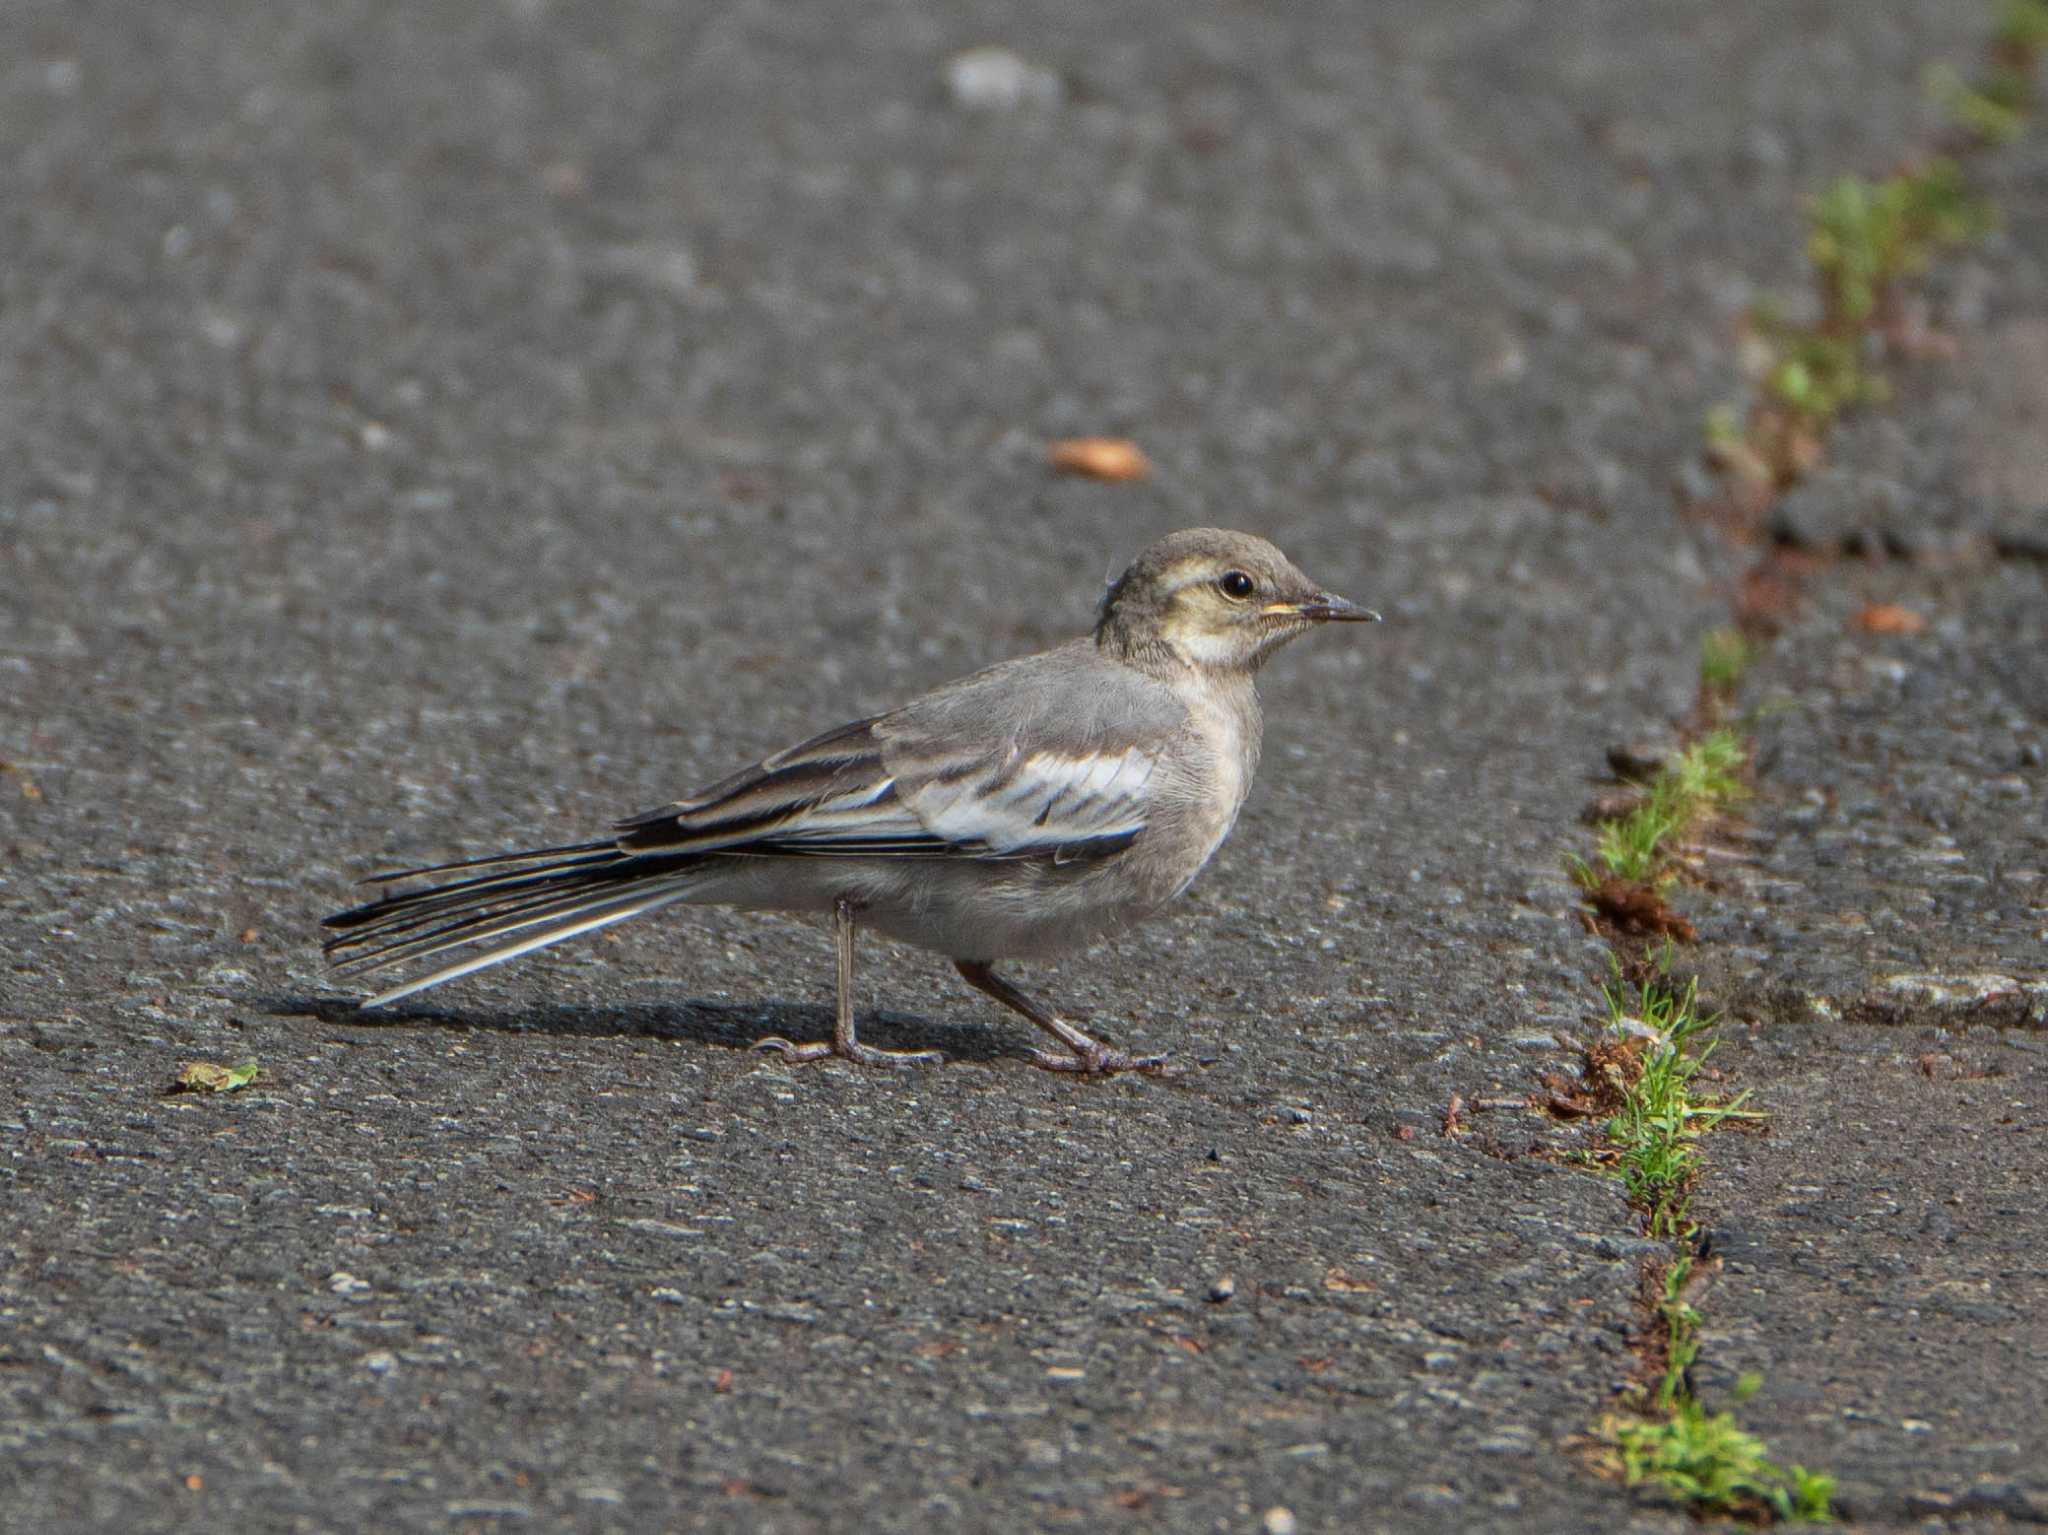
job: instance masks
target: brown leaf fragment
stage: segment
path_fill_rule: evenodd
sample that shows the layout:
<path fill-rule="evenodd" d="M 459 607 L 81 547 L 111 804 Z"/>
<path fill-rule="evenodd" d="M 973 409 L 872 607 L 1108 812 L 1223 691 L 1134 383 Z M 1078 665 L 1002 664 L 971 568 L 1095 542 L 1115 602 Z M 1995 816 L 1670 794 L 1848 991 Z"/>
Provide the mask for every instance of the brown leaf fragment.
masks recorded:
<path fill-rule="evenodd" d="M 1445 1110 L 1439 1134 L 1445 1137 L 1453 1136 L 1461 1131 L 1460 1117 L 1465 1104 L 1461 1094 L 1453 1093 Z"/>
<path fill-rule="evenodd" d="M 1125 482 L 1143 479 L 1151 473 L 1151 462 L 1135 443 L 1127 439 L 1104 437 L 1083 437 L 1055 441 L 1047 448 L 1047 463 L 1057 473 L 1078 475 L 1110 482 Z"/>
<path fill-rule="evenodd" d="M 1642 883 L 1610 876 L 1589 892 L 1586 899 L 1596 913 L 1620 932 L 1691 941 L 1697 936 L 1693 924 L 1672 910 L 1655 890 Z"/>
<path fill-rule="evenodd" d="M 1545 1098 L 1544 1106 L 1551 1113 L 1561 1118 L 1571 1119 L 1596 1117 L 1603 1111 L 1591 1100 L 1579 1094 L 1552 1093 Z"/>
<path fill-rule="evenodd" d="M 1854 626 L 1867 634 L 1916 636 L 1927 628 L 1927 620 L 1923 615 L 1909 608 L 1893 603 L 1873 603 L 1862 608 L 1853 619 Z"/>

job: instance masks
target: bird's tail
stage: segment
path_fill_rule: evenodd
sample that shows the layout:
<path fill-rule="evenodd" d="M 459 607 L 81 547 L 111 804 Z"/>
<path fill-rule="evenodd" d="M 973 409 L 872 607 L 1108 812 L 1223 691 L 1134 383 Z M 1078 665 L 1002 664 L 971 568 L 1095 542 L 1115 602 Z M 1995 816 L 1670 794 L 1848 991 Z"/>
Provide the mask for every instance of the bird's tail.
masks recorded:
<path fill-rule="evenodd" d="M 371 876 L 362 883 L 379 884 L 458 871 L 478 871 L 415 890 L 393 894 L 325 918 L 322 925 L 335 931 L 322 950 L 340 969 L 371 972 L 456 950 L 482 946 L 467 957 L 367 999 L 362 1006 L 377 1007 L 475 971 L 683 900 L 706 882 L 706 859 L 698 855 L 632 854 L 610 841 L 532 850 Z"/>

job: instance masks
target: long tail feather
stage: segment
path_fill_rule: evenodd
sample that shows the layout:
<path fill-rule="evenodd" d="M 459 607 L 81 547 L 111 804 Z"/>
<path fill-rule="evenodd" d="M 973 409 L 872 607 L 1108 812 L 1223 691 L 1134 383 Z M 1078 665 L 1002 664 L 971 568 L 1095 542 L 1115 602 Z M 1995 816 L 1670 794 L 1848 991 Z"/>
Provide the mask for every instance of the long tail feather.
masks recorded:
<path fill-rule="evenodd" d="M 366 1009 L 385 1005 L 450 980 L 499 964 L 552 944 L 632 918 L 685 899 L 699 880 L 688 875 L 667 881 L 668 889 L 645 890 L 632 897 L 622 897 L 585 908 L 582 916 L 512 944 L 488 950 L 367 999 L 362 1005 Z"/>
<path fill-rule="evenodd" d="M 372 873 L 358 880 L 357 884 L 385 884 L 405 879 L 465 869 L 483 868 L 512 863 L 528 862 L 561 854 L 608 854 L 617 852 L 617 843 L 606 841 L 513 851 L 431 865 Z"/>
<path fill-rule="evenodd" d="M 706 880 L 705 859 L 697 856 L 632 854 L 612 844 L 585 844 L 494 856 L 378 877 L 390 879 L 479 867 L 499 870 L 392 895 L 327 917 L 322 925 L 338 931 L 323 946 L 331 961 L 348 971 L 371 972 L 472 946 L 488 946 L 467 958 L 366 1000 L 364 1007 L 377 1007 L 457 977 L 688 898 Z"/>

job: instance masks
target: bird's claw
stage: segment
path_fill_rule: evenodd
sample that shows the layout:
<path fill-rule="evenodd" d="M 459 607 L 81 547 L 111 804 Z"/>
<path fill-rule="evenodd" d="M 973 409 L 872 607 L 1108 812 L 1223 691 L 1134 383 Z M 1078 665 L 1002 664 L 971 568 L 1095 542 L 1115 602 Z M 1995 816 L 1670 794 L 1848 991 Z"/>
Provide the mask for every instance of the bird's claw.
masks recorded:
<path fill-rule="evenodd" d="M 1068 1053 L 1034 1050 L 1030 1052 L 1032 1064 L 1044 1070 L 1095 1077 L 1130 1071 L 1159 1076 L 1178 1075 L 1180 1068 L 1170 1064 L 1166 1054 L 1136 1056 L 1100 1043 L 1096 1043 L 1085 1049 L 1077 1049 Z"/>
<path fill-rule="evenodd" d="M 942 1063 L 945 1059 L 943 1052 L 935 1049 L 909 1050 L 893 1050 L 874 1047 L 856 1042 L 825 1041 L 798 1043 L 780 1036 L 765 1036 L 753 1042 L 749 1049 L 757 1052 L 778 1053 L 788 1064 L 803 1064 L 837 1057 L 868 1067 L 897 1066 L 927 1062 Z"/>

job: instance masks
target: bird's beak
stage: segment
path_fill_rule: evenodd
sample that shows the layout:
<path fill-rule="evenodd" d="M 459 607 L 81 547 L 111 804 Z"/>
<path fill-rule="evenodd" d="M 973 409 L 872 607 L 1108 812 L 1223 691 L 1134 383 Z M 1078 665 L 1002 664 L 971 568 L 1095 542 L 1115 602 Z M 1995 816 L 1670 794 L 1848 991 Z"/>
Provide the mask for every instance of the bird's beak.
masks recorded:
<path fill-rule="evenodd" d="M 1265 610 L 1269 615 L 1294 617 L 1313 622 L 1381 622 L 1381 616 L 1378 612 L 1358 605 L 1340 596 L 1319 592 L 1309 598 L 1294 602 L 1270 604 Z"/>

